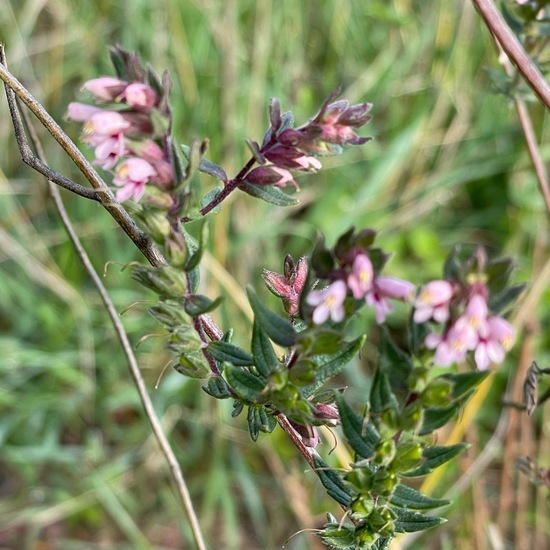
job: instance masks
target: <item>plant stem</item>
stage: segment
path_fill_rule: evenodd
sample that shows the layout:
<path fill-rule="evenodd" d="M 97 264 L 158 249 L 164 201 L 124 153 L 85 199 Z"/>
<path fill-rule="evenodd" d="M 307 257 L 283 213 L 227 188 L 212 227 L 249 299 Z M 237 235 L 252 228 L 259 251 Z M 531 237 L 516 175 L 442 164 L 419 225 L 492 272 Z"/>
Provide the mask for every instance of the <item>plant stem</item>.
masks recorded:
<path fill-rule="evenodd" d="M 535 64 L 525 51 L 522 45 L 507 24 L 492 0 L 471 0 L 482 17 L 493 36 L 508 56 L 514 63 L 529 85 L 547 108 L 550 109 L 550 86 Z"/>

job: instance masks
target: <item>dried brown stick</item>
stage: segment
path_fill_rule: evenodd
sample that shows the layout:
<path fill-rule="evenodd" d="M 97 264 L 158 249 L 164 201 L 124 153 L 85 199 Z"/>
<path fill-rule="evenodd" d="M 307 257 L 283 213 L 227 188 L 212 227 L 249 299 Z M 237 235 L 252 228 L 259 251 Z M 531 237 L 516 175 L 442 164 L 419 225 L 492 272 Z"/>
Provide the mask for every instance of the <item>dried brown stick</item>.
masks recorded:
<path fill-rule="evenodd" d="M 495 39 L 512 61 L 529 85 L 547 108 L 550 109 L 550 86 L 533 61 L 527 54 L 522 45 L 506 23 L 504 19 L 492 0 L 471 0 L 484 20 L 487 26 Z"/>

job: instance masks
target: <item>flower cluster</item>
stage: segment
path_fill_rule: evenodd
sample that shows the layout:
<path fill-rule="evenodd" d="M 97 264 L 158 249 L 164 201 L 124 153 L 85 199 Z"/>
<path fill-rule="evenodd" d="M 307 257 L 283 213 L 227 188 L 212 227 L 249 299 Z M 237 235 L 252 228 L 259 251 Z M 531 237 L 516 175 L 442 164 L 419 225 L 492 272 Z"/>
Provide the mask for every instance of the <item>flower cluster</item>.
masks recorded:
<path fill-rule="evenodd" d="M 465 361 L 468 352 L 474 352 L 474 358 L 477 368 L 481 370 L 487 369 L 491 363 L 499 364 L 504 360 L 505 354 L 511 347 L 515 338 L 515 331 L 511 324 L 501 317 L 491 314 L 488 304 L 489 291 L 486 285 L 479 280 L 469 285 L 464 286 L 458 283 L 445 280 L 434 280 L 425 285 L 414 302 L 415 311 L 412 319 L 418 324 L 431 320 L 444 325 L 442 334 L 432 333 L 425 338 L 425 345 L 430 349 L 435 349 L 434 361 L 437 365 L 446 366 Z"/>
<path fill-rule="evenodd" d="M 371 117 L 367 114 L 372 106 L 369 102 L 350 106 L 347 99 L 329 103 L 339 93 L 338 89 L 328 97 L 318 114 L 308 123 L 298 128 L 284 127 L 287 125 L 281 116 L 278 102 L 272 101 L 270 113 L 271 126 L 264 140 L 263 146 L 256 151 L 256 156 L 262 165 L 250 171 L 246 177 L 246 182 L 257 185 L 272 185 L 283 187 L 290 184 L 298 188 L 290 170 L 310 172 L 319 170 L 322 166 L 320 161 L 314 155 L 340 153 L 343 145 L 359 145 L 369 141 L 371 137 L 361 137 L 354 131 L 368 122 Z"/>
<path fill-rule="evenodd" d="M 114 170 L 115 176 L 113 182 L 119 189 L 116 196 L 120 202 L 131 198 L 139 202 L 144 193 L 146 184 L 150 183 L 164 189 L 169 188 L 173 182 L 173 171 L 167 152 L 155 141 L 152 113 L 159 103 L 159 97 L 153 88 L 144 82 L 136 81 L 130 82 L 117 78 L 104 76 L 86 82 L 83 88 L 89 92 L 97 102 L 110 105 L 105 108 L 74 102 L 68 105 L 67 118 L 84 124 L 82 138 L 87 145 L 94 148 L 94 164 L 106 170 Z"/>
<path fill-rule="evenodd" d="M 335 322 L 341 322 L 345 316 L 344 302 L 350 293 L 357 300 L 362 300 L 375 309 L 377 323 L 384 323 L 387 314 L 391 313 L 394 309 L 389 299 L 406 300 L 412 299 L 415 286 L 407 281 L 395 278 L 378 276 L 366 251 L 356 251 L 353 260 L 348 264 L 344 263 L 338 277 L 330 283 L 328 287 L 310 292 L 306 299 L 307 303 L 315 307 L 312 317 L 314 324 L 321 324 L 330 319 Z"/>

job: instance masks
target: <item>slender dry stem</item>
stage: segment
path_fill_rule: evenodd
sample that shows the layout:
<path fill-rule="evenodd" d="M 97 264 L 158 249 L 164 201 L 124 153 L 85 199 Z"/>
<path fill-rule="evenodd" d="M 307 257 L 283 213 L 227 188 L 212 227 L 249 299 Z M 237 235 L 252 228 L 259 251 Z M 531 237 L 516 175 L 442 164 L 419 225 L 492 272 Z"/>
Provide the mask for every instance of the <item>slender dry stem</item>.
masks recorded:
<path fill-rule="evenodd" d="M 544 200 L 547 212 L 550 214 L 550 187 L 547 170 L 543 161 L 537 141 L 528 108 L 524 100 L 518 94 L 514 94 L 514 100 L 516 109 L 522 130 L 524 134 L 529 153 L 535 172 L 540 190 Z M 514 69 L 508 57 L 501 56 L 502 64 L 505 71 L 509 77 L 514 77 Z"/>
<path fill-rule="evenodd" d="M 550 109 L 550 86 L 533 61 L 527 54 L 522 45 L 507 24 L 492 0 L 471 0 L 484 20 L 487 26 L 495 39 L 515 65 L 529 85 L 547 108 Z"/>

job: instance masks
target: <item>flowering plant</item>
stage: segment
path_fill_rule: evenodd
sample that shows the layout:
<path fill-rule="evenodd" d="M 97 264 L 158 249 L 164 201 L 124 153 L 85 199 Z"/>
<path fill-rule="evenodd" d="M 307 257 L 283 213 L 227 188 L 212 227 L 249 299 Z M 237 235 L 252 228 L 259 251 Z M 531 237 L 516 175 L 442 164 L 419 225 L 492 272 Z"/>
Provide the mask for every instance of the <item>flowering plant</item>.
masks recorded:
<path fill-rule="evenodd" d="M 205 158 L 209 141 L 194 141 L 188 146 L 179 146 L 173 136 L 169 78 L 144 67 L 136 55 L 115 47 L 110 52 L 117 75 L 95 78 L 83 85 L 98 105 L 71 103 L 66 118 L 83 124 L 82 141 L 94 150 L 94 164 L 111 174 L 116 196 L 106 187 L 94 193 L 83 191 L 56 173 L 48 172 L 50 179 L 95 200 L 103 200 L 123 218 L 121 224 L 152 264 L 131 266 L 135 280 L 157 293 L 158 301 L 149 311 L 165 327 L 166 347 L 173 356 L 172 366 L 182 375 L 203 380 L 203 391 L 214 398 L 232 400 L 234 417 L 245 412 L 252 441 L 280 425 L 318 476 L 327 493 L 346 511 L 341 519 L 331 514 L 317 534 L 329 548 L 385 549 L 397 533 L 419 531 L 440 525 L 444 519 L 426 512 L 449 504 L 446 500 L 432 498 L 409 485 L 409 480 L 427 474 L 458 455 L 466 444 L 437 445 L 433 433 L 455 417 L 491 365 L 502 363 L 515 338 L 514 329 L 502 316 L 524 287 L 510 284 L 512 260 L 488 258 L 482 247 L 458 247 L 451 252 L 440 280 L 409 282 L 386 274 L 390 255 L 375 245 L 375 230 L 350 228 L 329 247 L 321 236 L 309 257 L 284 256 L 282 273 L 265 268 L 262 277 L 269 290 L 281 299 L 281 312 L 269 309 L 250 285 L 246 290 L 254 316 L 247 349 L 233 343 L 233 328 L 220 329 L 211 317 L 221 300 L 200 294 L 200 266 L 205 246 L 205 222 L 210 213 L 216 213 L 230 193 L 238 190 L 279 207 L 297 204 L 292 192 L 298 188 L 295 172 L 313 173 L 323 168 L 320 157 L 342 153 L 345 147 L 366 144 L 370 139 L 357 133 L 370 119 L 370 103 L 351 104 L 331 93 L 312 120 L 295 128 L 292 112 L 282 112 L 277 99 L 269 105 L 269 127 L 261 141 L 248 140 L 251 158 L 231 179 L 222 167 Z M 370 391 L 358 408 L 348 400 L 345 389 L 337 386 L 337 376 L 357 357 L 370 333 L 376 334 L 378 349 Z M 319 427 L 339 428 L 355 459 L 342 471 L 330 466 L 321 455 Z M 214 178 L 216 186 L 204 194 L 193 177 L 197 170 Z M 395 314 L 403 322 L 397 331 L 385 322 Z M 133 221 L 117 202 L 123 202 L 141 226 L 136 230 Z M 467 369 L 439 369 L 467 364 Z M 403 321 L 405 307 L 411 310 Z"/>
<path fill-rule="evenodd" d="M 425 514 L 425 510 L 448 504 L 417 492 L 405 480 L 426 474 L 461 451 L 465 446 L 435 447 L 431 434 L 453 418 L 492 363 L 501 363 L 514 340 L 514 328 L 498 314 L 513 302 L 522 286 L 507 287 L 511 269 L 510 260 L 488 260 L 482 248 L 454 251 L 446 265 L 443 279 L 428 282 L 418 291 L 413 283 L 381 274 L 390 256 L 375 245 L 376 231 L 350 229 L 329 248 L 321 237 L 310 258 L 285 257 L 283 274 L 265 269 L 262 276 L 269 290 L 281 299 L 287 318 L 267 308 L 250 286 L 246 291 L 255 316 L 248 350 L 232 343 L 232 330 L 220 331 L 208 315 L 220 302 L 198 294 L 199 266 L 204 243 L 189 233 L 187 226 L 217 210 L 224 199 L 236 189 L 279 206 L 296 204 L 294 198 L 279 188 L 298 187 L 292 171 L 314 172 L 323 168 L 318 155 L 339 154 L 346 145 L 362 145 L 370 139 L 355 132 L 370 120 L 370 103 L 351 105 L 331 94 L 311 121 L 294 129 L 292 113 L 281 113 L 278 101 L 272 100 L 269 113 L 270 126 L 261 142 L 247 141 L 253 157 L 231 180 L 222 168 L 205 159 L 206 141 L 178 150 L 171 135 L 171 115 L 168 103 L 169 82 L 142 68 L 134 55 L 116 48 L 111 54 L 119 76 L 97 78 L 83 85 L 104 108 L 76 103 L 69 105 L 67 118 L 84 123 L 83 141 L 94 149 L 96 165 L 114 172 L 113 185 L 118 186 L 117 199 L 139 203 L 132 206 L 147 233 L 164 249 L 169 264 L 155 267 L 134 266 L 134 278 L 157 293 L 160 301 L 150 311 L 167 329 L 167 348 L 174 353 L 174 368 L 186 376 L 208 379 L 203 391 L 218 399 L 232 399 L 235 417 L 245 410 L 252 440 L 281 424 L 318 475 L 328 494 L 344 507 L 349 523 L 329 515 L 326 527 L 317 534 L 331 548 L 385 548 L 395 533 L 420 530 L 440 524 L 443 519 Z M 396 301 L 409 304 L 408 343 L 398 345 L 389 329 L 381 331 L 378 365 L 362 414 L 347 402 L 345 391 L 329 383 L 361 350 L 367 335 L 349 337 L 349 324 L 364 307 L 373 309 L 376 323 L 384 325 Z M 333 427 L 339 424 L 356 458 L 343 473 L 332 469 L 320 456 L 318 425 Z M 222 184 L 200 199 L 188 184 L 195 168 L 210 175 Z M 470 360 L 479 372 L 462 373 L 434 371 L 433 365 L 448 367 Z"/>

